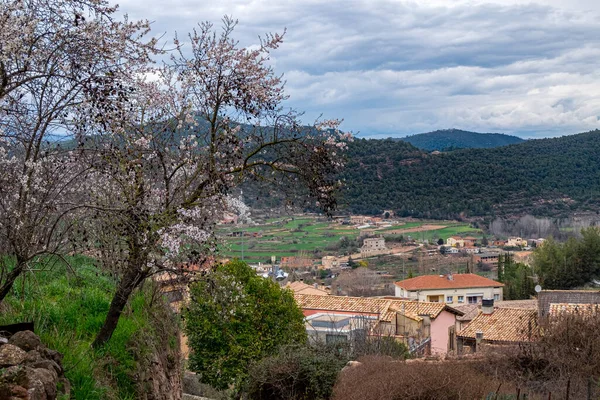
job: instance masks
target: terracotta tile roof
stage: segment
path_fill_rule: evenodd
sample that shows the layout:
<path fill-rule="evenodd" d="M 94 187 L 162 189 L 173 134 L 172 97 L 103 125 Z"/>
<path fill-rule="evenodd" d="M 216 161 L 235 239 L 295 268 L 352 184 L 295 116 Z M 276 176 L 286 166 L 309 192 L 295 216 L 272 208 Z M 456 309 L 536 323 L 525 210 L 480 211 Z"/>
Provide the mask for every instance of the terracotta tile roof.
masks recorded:
<path fill-rule="evenodd" d="M 452 306 L 456 309 L 464 313 L 465 314 L 456 318 L 459 321 L 463 322 L 467 322 L 473 320 L 479 313 L 479 306 L 476 304 L 464 304 L 460 305 Z"/>
<path fill-rule="evenodd" d="M 481 313 L 476 317 L 462 330 L 456 335 L 459 337 L 475 339 L 478 331 L 483 332 L 483 340 L 490 342 L 522 342 L 527 341 L 537 328 L 537 311 L 529 309 L 521 309 L 499 308 L 492 313 L 488 315 Z"/>
<path fill-rule="evenodd" d="M 475 274 L 453 274 L 450 281 L 446 275 L 424 275 L 396 282 L 395 285 L 410 291 L 417 290 L 440 289 L 470 288 L 475 287 L 498 287 L 505 286 L 501 283 Z"/>
<path fill-rule="evenodd" d="M 600 291 L 596 290 L 542 290 L 538 295 L 540 316 L 545 317 L 548 313 L 550 309 L 550 305 L 553 303 L 582 304 L 600 304 Z"/>
<path fill-rule="evenodd" d="M 305 294 L 295 294 L 295 298 L 300 307 L 305 310 L 341 311 L 348 312 L 379 314 L 380 320 L 388 322 L 393 321 L 396 313 L 399 312 L 410 318 L 419 321 L 423 319 L 419 315 L 427 315 L 432 318 L 435 318 L 444 310 L 460 315 L 463 313 L 443 303 L 422 302 L 379 298 L 354 297 L 340 296 L 321 296 Z"/>
<path fill-rule="evenodd" d="M 299 281 L 289 282 L 284 286 L 297 294 L 308 294 L 325 296 L 329 294 L 325 291 Z"/>
<path fill-rule="evenodd" d="M 584 316 L 591 316 L 600 315 L 600 304 L 585 304 L 563 303 L 550 303 L 549 316 L 554 317 L 559 316 L 565 314 L 578 314 Z"/>
<path fill-rule="evenodd" d="M 527 299 L 525 300 L 511 300 L 495 301 L 493 305 L 497 308 L 513 308 L 528 309 L 537 310 L 538 306 L 538 299 Z"/>

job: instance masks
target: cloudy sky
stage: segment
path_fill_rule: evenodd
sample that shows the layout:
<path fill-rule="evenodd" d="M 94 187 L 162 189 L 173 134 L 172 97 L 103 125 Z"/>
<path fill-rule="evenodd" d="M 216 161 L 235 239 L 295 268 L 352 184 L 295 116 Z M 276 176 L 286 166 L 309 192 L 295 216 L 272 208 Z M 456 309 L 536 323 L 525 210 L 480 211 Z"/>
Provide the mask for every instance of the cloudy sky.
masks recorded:
<path fill-rule="evenodd" d="M 133 18 L 146 18 L 152 21 L 155 34 L 186 33 L 199 21 L 208 20 L 218 25 L 222 16 L 227 13 L 240 21 L 235 35 L 242 45 L 255 45 L 258 36 L 266 32 L 280 32 L 287 28 L 284 45 L 274 53 L 273 63 L 277 72 L 285 75 L 290 106 L 306 112 L 306 120 L 310 121 L 320 115 L 345 119 L 342 128 L 366 137 L 402 136 L 446 128 L 457 128 L 482 132 L 503 132 L 531 138 L 557 136 L 600 128 L 600 0 L 491 0 L 487 1 L 435 0 L 428 1 L 374 0 L 355 1 L 351 0 L 247 0 L 121 0 L 121 10 Z"/>

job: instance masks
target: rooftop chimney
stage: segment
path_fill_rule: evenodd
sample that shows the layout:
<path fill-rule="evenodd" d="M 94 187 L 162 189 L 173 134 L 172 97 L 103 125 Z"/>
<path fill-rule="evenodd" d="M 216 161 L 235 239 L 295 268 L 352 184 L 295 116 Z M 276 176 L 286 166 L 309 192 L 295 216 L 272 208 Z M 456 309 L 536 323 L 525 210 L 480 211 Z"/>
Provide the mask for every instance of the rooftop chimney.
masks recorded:
<path fill-rule="evenodd" d="M 447 275 L 447 279 L 450 281 L 453 281 L 453 277 L 452 273 L 450 273 Z"/>
<path fill-rule="evenodd" d="M 494 311 L 494 299 L 492 298 L 487 298 L 482 299 L 482 313 L 486 315 L 491 315 Z"/>

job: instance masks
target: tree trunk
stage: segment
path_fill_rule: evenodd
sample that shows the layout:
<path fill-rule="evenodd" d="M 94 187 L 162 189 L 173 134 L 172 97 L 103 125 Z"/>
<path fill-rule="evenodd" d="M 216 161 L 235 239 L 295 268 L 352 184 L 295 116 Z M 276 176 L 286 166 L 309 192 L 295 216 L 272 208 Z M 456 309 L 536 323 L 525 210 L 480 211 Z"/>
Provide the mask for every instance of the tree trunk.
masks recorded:
<path fill-rule="evenodd" d="M 12 288 L 13 284 L 23 271 L 25 267 L 25 262 L 18 262 L 14 269 L 7 274 L 6 279 L 0 288 L 0 304 L 8 294 Z"/>
<path fill-rule="evenodd" d="M 140 272 L 139 268 L 133 267 L 130 266 L 118 285 L 117 289 L 110 305 L 110 307 L 104 323 L 96 337 L 92 345 L 94 348 L 98 348 L 108 342 L 116 328 L 120 317 L 132 293 L 146 277 L 144 273 Z"/>

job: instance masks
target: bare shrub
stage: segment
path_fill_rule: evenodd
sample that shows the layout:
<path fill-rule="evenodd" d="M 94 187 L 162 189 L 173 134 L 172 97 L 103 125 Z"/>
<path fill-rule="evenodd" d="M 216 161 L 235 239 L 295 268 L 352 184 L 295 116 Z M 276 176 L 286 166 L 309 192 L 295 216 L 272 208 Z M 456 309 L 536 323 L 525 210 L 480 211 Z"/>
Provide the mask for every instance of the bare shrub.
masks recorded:
<path fill-rule="evenodd" d="M 333 399 L 346 400 L 427 400 L 450 399 L 481 399 L 498 389 L 499 383 L 494 379 L 484 374 L 479 371 L 480 362 L 457 361 L 435 362 L 398 362 L 382 357 L 365 357 L 359 360 L 362 364 L 356 367 L 344 370 L 340 376 L 334 388 Z"/>

